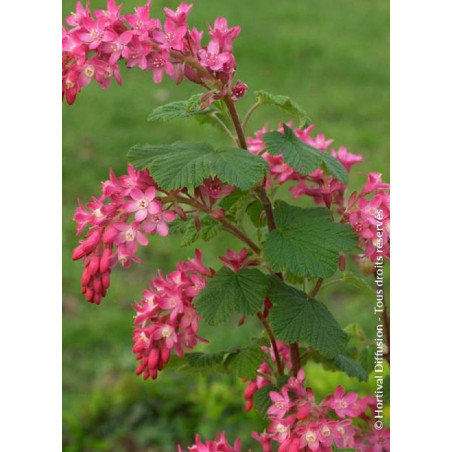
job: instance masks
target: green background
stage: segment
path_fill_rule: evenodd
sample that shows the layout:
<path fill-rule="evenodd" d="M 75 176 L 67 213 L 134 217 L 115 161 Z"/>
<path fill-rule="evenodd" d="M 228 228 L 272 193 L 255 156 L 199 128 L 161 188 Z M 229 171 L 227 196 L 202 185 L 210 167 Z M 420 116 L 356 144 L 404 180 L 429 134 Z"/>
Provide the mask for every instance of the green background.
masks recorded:
<path fill-rule="evenodd" d="M 105 92 L 95 82 L 83 90 L 73 106 L 63 105 L 63 445 L 65 451 L 173 451 L 177 443 L 192 444 L 195 432 L 212 439 L 216 430 L 227 430 L 229 438 L 242 437 L 253 450 L 259 449 L 248 439 L 250 431 L 263 428 L 264 424 L 256 413 L 244 414 L 241 395 L 245 385 L 233 377 L 215 375 L 207 377 L 164 371 L 157 381 L 144 382 L 134 375 L 135 362 L 131 347 L 133 313 L 132 306 L 158 268 L 170 271 L 177 261 L 192 257 L 194 247 L 180 248 L 176 237 L 165 239 L 153 238 L 149 247 L 139 251 L 144 264 L 114 271 L 110 291 L 100 307 L 87 303 L 80 294 L 81 265 L 70 260 L 71 251 L 77 242 L 72 216 L 78 197 L 85 203 L 92 194 L 100 194 L 99 182 L 107 179 L 110 166 L 120 175 L 126 171 L 126 151 L 136 143 L 170 143 L 177 140 L 209 141 L 217 145 L 226 141 L 219 131 L 189 119 L 160 124 L 146 122 L 146 115 L 159 104 L 187 98 L 198 91 L 197 87 L 185 82 L 177 88 L 169 78 L 160 85 L 152 84 L 152 74 L 122 68 L 123 87 L 113 85 Z M 254 101 L 253 91 L 263 89 L 273 93 L 289 95 L 306 110 L 316 125 L 316 131 L 334 139 L 333 147 L 346 146 L 349 151 L 363 155 L 366 162 L 355 167 L 351 180 L 352 188 L 362 184 L 368 171 L 382 172 L 385 180 L 389 181 L 389 2 L 377 0 L 202 0 L 196 1 L 188 22 L 202 29 L 220 15 L 226 17 L 231 25 L 241 25 L 242 31 L 235 44 L 239 78 L 249 85 L 249 94 L 237 105 L 242 115 Z M 371 338 L 374 326 L 373 300 L 350 286 L 334 287 L 321 292 L 321 297 L 343 326 L 360 321 Z M 313 387 L 320 398 L 340 383 L 363 394 L 370 393 L 373 388 L 339 372 L 330 372 L 315 364 L 307 366 L 308 385 Z M 213 350 L 241 344 L 258 329 L 252 321 L 241 327 L 203 328 L 203 334 L 213 339 L 207 348 Z M 220 263 L 216 257 L 230 245 L 238 249 L 239 243 L 222 234 L 216 241 L 197 244 L 204 252 L 208 264 L 218 269 Z M 248 134 L 268 123 L 271 128 L 287 118 L 277 110 L 265 107 L 256 113 L 249 125 Z M 150 14 L 161 17 L 163 6 L 176 7 L 179 2 L 154 0 Z M 63 0 L 63 15 L 74 11 L 75 1 Z M 129 12 L 142 2 L 126 1 L 122 11 Z M 92 9 L 105 7 L 105 1 L 92 1 Z"/>

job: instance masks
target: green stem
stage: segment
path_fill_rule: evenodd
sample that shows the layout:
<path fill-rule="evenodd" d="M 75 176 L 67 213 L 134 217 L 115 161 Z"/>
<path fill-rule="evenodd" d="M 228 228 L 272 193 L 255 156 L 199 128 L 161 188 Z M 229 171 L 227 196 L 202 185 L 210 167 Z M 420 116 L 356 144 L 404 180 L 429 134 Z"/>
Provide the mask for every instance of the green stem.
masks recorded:
<path fill-rule="evenodd" d="M 228 135 L 234 143 L 234 144 L 238 144 L 237 139 L 233 134 L 226 124 L 214 113 L 213 113 L 210 115 L 219 125 Z"/>
<path fill-rule="evenodd" d="M 258 108 L 262 105 L 263 105 L 262 103 L 258 101 L 249 109 L 244 118 L 242 126 L 244 130 L 245 130 L 249 120 L 254 112 Z"/>

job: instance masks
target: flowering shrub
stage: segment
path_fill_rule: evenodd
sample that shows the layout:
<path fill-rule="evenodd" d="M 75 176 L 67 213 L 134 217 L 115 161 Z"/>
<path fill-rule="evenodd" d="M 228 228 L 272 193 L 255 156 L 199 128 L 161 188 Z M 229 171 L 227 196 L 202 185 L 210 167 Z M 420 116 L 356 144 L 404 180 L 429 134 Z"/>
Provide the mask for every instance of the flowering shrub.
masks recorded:
<path fill-rule="evenodd" d="M 237 79 L 233 43 L 241 31 L 238 26 L 229 27 L 225 18 L 217 18 L 208 31 L 208 44 L 203 44 L 204 32 L 188 26 L 187 18 L 192 6 L 183 2 L 175 11 L 164 8 L 165 22 L 150 17 L 150 2 L 125 15 L 114 0 L 108 1 L 106 10 L 93 11 L 77 2 L 76 12 L 69 16 L 63 29 L 63 98 L 71 105 L 84 87 L 94 79 L 105 90 L 113 78 L 121 84 L 119 62 L 153 73 L 153 81 L 159 84 L 165 74 L 179 83 L 184 79 L 203 87 L 203 93 L 156 108 L 148 118 L 155 122 L 191 116 L 221 128 L 232 142 L 217 149 L 205 142 L 141 145 L 130 148 L 127 174 L 117 177 L 111 170 L 109 179 L 102 183 L 100 196 L 76 208 L 77 235 L 83 236 L 73 253 L 73 260 L 83 260 L 82 291 L 88 301 L 99 305 L 107 293 L 112 270 L 118 263 L 126 268 L 136 261 L 138 245 L 147 246 L 153 235 L 177 235 L 189 244 L 200 238 L 211 241 L 223 229 L 245 244 L 241 250 L 230 250 L 218 259 L 223 265 L 217 271 L 204 265 L 200 249 L 192 260 L 177 263 L 176 270 L 166 275 L 159 271 L 135 307 L 133 350 L 139 363 L 135 373 L 154 380 L 175 354 L 180 365 L 198 368 L 221 366 L 245 379 L 244 409 L 256 409 L 269 421 L 266 431 L 251 433 L 263 451 L 327 451 L 350 448 L 357 451 L 389 451 L 389 430 L 375 428 L 378 397 L 363 397 L 340 386 L 319 402 L 306 384 L 303 366 L 311 358 L 365 381 L 371 368 L 363 358 L 373 351 L 366 341 L 349 348 L 354 329 L 345 332 L 317 296 L 323 287 L 350 279 L 367 289 L 365 280 L 345 269 L 354 260 L 365 271 L 378 272 L 389 255 L 389 186 L 378 173 L 370 173 L 360 191 L 348 192 L 348 176 L 353 167 L 364 159 L 343 147 L 332 148 L 333 140 L 315 132 L 305 112 L 288 97 L 256 91 L 257 101 L 241 121 L 235 105 L 249 89 L 245 83 Z M 234 313 L 240 315 L 242 324 L 250 315 L 260 319 L 264 335 L 251 339 L 249 346 L 213 353 L 189 352 L 203 339 L 197 335 L 200 321 L 213 325 L 228 321 Z M 265 127 L 246 138 L 245 130 L 251 116 L 261 105 L 272 105 L 293 116 L 295 122 L 280 124 L 274 131 Z M 213 440 L 204 441 L 197 435 L 191 451 L 241 451 L 240 439 L 230 445 L 223 431 Z M 310 208 L 276 198 L 277 188 L 284 185 L 294 201 L 300 198 L 313 202 Z M 389 325 L 386 306 L 381 298 L 385 334 L 384 357 L 389 363 Z"/>

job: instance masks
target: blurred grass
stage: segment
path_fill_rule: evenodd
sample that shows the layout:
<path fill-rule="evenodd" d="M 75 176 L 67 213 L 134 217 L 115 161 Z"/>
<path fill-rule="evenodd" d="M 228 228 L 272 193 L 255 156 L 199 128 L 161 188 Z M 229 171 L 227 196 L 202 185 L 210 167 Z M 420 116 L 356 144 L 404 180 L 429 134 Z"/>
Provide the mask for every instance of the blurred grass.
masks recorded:
<path fill-rule="evenodd" d="M 216 428 L 226 428 L 231 434 L 245 437 L 249 429 L 262 427 L 257 416 L 243 416 L 240 395 L 243 385 L 232 379 L 188 379 L 168 373 L 155 382 L 141 382 L 133 374 L 135 364 L 131 349 L 132 305 L 157 269 L 171 270 L 175 262 L 192 256 L 194 247 L 180 248 L 174 240 L 152 240 L 151 246 L 141 252 L 144 263 L 126 271 L 115 270 L 109 295 L 100 307 L 87 304 L 79 294 L 80 264 L 70 261 L 71 250 L 76 243 L 72 218 L 77 198 L 86 201 L 92 194 L 99 194 L 99 182 L 108 178 L 109 166 L 121 175 L 126 169 L 126 151 L 135 143 L 168 143 L 178 140 L 204 140 L 220 144 L 224 139 L 215 129 L 200 126 L 190 119 L 160 124 L 148 124 L 145 117 L 156 106 L 169 101 L 188 98 L 198 88 L 184 82 L 179 88 L 170 79 L 154 86 L 149 73 L 122 69 L 124 87 L 112 85 L 106 93 L 93 83 L 82 92 L 73 106 L 63 105 L 63 398 L 65 451 L 126 450 L 171 451 L 174 443 L 190 441 L 196 431 L 211 438 Z M 330 0 L 228 1 L 195 1 L 189 23 L 203 29 L 218 16 L 227 17 L 230 24 L 238 24 L 243 28 L 235 46 L 239 77 L 249 85 L 249 93 L 238 105 L 243 114 L 254 101 L 252 92 L 261 88 L 276 94 L 288 94 L 308 112 L 317 126 L 317 131 L 335 139 L 335 146 L 345 145 L 351 152 L 363 154 L 365 161 L 352 176 L 351 186 L 362 183 L 366 171 L 380 171 L 389 181 L 389 0 Z M 352 288 L 331 289 L 323 293 L 324 299 L 343 325 L 359 321 L 371 335 L 373 326 L 372 302 Z M 315 364 L 307 369 L 309 384 L 317 390 L 320 397 L 340 382 L 363 393 L 369 392 L 369 387 L 339 373 L 327 373 Z M 216 328 L 212 347 L 222 348 L 238 344 L 255 331 L 253 323 L 240 327 Z M 266 120 L 272 128 L 285 117 L 270 108 L 261 108 L 250 122 L 248 132 L 261 128 Z M 226 236 L 202 247 L 209 265 L 218 267 L 216 256 L 237 242 Z M 162 6 L 175 7 L 179 2 L 154 0 L 151 13 L 161 16 Z M 63 0 L 64 16 L 73 10 L 75 1 Z M 122 11 L 131 12 L 134 6 L 145 1 L 126 1 Z M 105 1 L 91 1 L 92 9 L 104 7 Z"/>

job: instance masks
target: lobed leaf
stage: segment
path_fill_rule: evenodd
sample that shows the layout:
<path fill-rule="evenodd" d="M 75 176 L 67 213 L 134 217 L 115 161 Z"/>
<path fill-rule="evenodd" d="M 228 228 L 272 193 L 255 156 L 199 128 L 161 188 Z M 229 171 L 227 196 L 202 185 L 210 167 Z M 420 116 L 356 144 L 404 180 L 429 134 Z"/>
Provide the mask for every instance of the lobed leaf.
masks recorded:
<path fill-rule="evenodd" d="M 263 137 L 269 154 L 276 155 L 282 154 L 284 161 L 295 170 L 303 175 L 307 175 L 321 167 L 335 178 L 344 183 L 348 181 L 348 173 L 342 164 L 332 156 L 313 147 L 300 140 L 295 134 L 291 128 L 284 124 L 284 133 L 276 131 L 266 133 Z"/>
<path fill-rule="evenodd" d="M 335 223 L 331 218 L 331 212 L 324 208 L 313 208 L 305 209 L 293 206 L 281 201 L 277 201 L 275 211 L 275 219 L 277 228 L 270 233 L 264 245 L 264 257 L 275 272 L 290 270 L 295 276 L 318 277 L 326 278 L 332 275 L 337 270 L 339 253 L 353 248 L 357 241 L 356 236 L 349 225 Z"/>
<path fill-rule="evenodd" d="M 208 324 L 215 325 L 224 322 L 235 312 L 246 315 L 252 315 L 257 313 L 263 306 L 264 299 L 268 290 L 269 280 L 265 275 L 256 268 L 248 269 L 242 269 L 235 273 L 227 267 L 223 267 L 207 284 L 194 301 L 196 307 L 203 318 Z"/>
<path fill-rule="evenodd" d="M 273 304 L 269 317 L 270 323 L 277 339 L 287 343 L 301 342 L 310 346 L 326 357 L 334 357 L 344 351 L 348 341 L 348 337 L 332 315 L 323 304 L 314 299 L 309 299 L 307 294 L 293 287 L 286 284 L 278 278 L 274 277 L 271 281 L 269 297 Z"/>
<path fill-rule="evenodd" d="M 234 185 L 243 190 L 248 190 L 258 183 L 265 175 L 268 169 L 268 163 L 262 158 L 239 148 L 223 147 L 216 150 L 208 143 L 197 143 L 177 142 L 170 145 L 136 145 L 129 150 L 128 157 L 130 163 L 137 169 L 150 168 L 153 177 L 161 188 L 171 190 L 185 188 L 192 188 L 202 185 L 204 179 L 216 176 L 224 183 Z"/>

